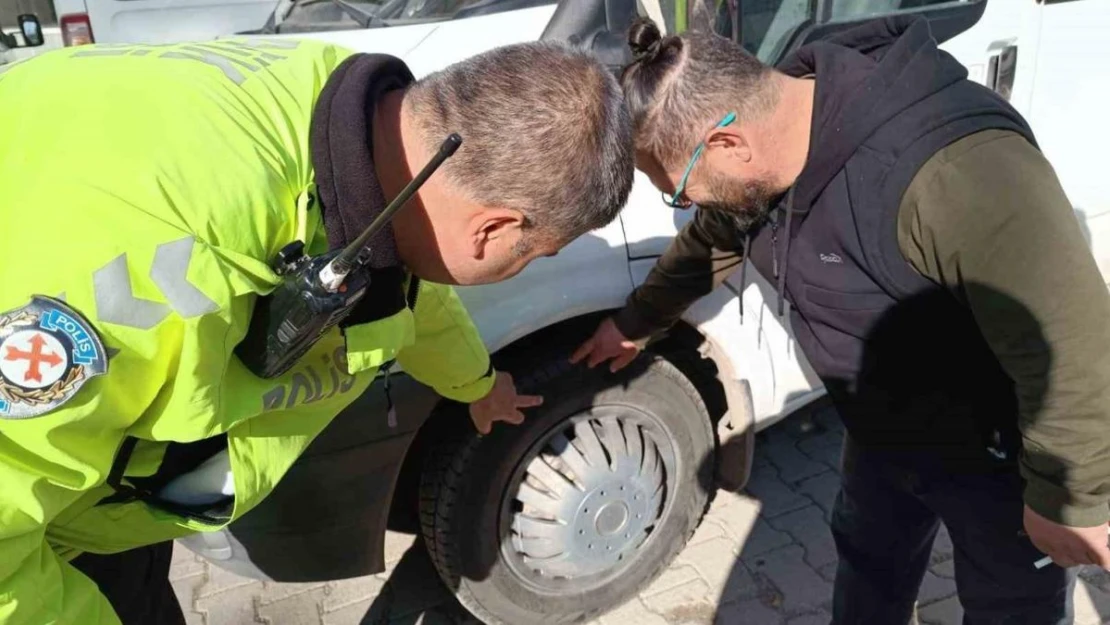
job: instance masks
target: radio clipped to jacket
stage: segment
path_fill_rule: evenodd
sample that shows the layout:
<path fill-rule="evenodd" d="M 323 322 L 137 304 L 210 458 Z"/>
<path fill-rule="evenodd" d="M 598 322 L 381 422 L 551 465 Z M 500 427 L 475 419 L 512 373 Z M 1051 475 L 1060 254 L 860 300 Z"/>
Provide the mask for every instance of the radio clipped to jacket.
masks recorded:
<path fill-rule="evenodd" d="M 263 378 L 273 378 L 285 372 L 316 343 L 323 334 L 348 316 L 370 287 L 370 273 L 365 266 L 370 250 L 367 244 L 447 158 L 455 153 L 462 141 L 460 135 L 452 133 L 443 143 L 434 157 L 362 233 L 346 247 L 315 257 L 304 255 L 304 242 L 296 241 L 285 246 L 276 259 L 274 268 L 283 280 L 269 296 L 258 298 L 245 339 L 236 347 L 236 354 L 251 372 Z"/>

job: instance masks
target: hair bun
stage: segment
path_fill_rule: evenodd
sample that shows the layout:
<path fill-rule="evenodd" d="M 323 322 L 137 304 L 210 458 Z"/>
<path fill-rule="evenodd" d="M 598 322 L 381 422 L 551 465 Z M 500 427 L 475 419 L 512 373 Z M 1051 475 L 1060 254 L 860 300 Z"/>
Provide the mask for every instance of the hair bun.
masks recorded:
<path fill-rule="evenodd" d="M 634 60 L 639 63 L 651 63 L 659 55 L 663 44 L 661 32 L 656 24 L 650 18 L 639 17 L 632 24 L 628 32 L 627 43 L 632 52 Z"/>

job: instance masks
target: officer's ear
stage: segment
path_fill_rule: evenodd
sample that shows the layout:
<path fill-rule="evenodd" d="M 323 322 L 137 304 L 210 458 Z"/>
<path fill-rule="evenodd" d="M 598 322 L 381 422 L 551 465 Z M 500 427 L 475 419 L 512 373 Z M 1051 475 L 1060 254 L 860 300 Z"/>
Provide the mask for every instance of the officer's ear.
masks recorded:
<path fill-rule="evenodd" d="M 511 249 L 524 235 L 525 216 L 520 211 L 509 208 L 484 208 L 473 215 L 468 223 L 468 237 L 472 257 L 477 260 L 481 260 L 492 251 L 503 248 L 507 250 Z"/>

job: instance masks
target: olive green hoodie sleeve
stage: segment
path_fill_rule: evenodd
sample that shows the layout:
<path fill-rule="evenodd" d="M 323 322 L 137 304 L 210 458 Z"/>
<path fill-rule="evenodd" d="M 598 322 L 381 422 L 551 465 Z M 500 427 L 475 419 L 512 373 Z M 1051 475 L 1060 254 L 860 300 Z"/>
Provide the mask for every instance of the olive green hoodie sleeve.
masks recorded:
<path fill-rule="evenodd" d="M 939 152 L 920 170 L 904 196 L 898 219 L 899 245 L 906 259 L 919 273 L 951 289 L 970 309 L 987 341 L 1016 386 L 1024 444 L 1021 470 L 1026 480 L 1025 501 L 1036 513 L 1061 524 L 1082 527 L 1106 523 L 1110 514 L 1110 296 L 1086 242 L 1078 220 L 1049 162 L 1034 146 L 1015 133 L 992 129 L 966 137 Z"/>
<path fill-rule="evenodd" d="M 629 296 L 627 304 L 613 319 L 621 333 L 633 340 L 644 338 L 668 328 L 676 322 L 690 305 L 719 286 L 740 263 L 743 253 L 743 235 L 730 216 L 724 213 L 698 209 L 693 219 L 686 224 L 669 246 L 643 283 Z"/>

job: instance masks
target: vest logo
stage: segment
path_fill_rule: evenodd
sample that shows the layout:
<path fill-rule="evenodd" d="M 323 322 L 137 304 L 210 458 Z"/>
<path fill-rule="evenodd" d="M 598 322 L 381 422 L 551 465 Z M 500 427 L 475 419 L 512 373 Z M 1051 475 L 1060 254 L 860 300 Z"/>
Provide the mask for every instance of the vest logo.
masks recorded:
<path fill-rule="evenodd" d="M 835 253 L 825 254 L 823 253 L 819 256 L 821 261 L 827 264 L 842 264 L 843 262 L 842 257 Z"/>
<path fill-rule="evenodd" d="M 330 356 L 326 354 L 322 357 L 322 374 L 311 364 L 300 364 L 291 376 L 289 383 L 277 386 L 264 394 L 262 400 L 264 410 L 288 409 L 309 404 L 341 394 L 349 392 L 354 385 L 355 377 L 347 372 L 347 362 L 345 345 L 336 348 Z"/>

